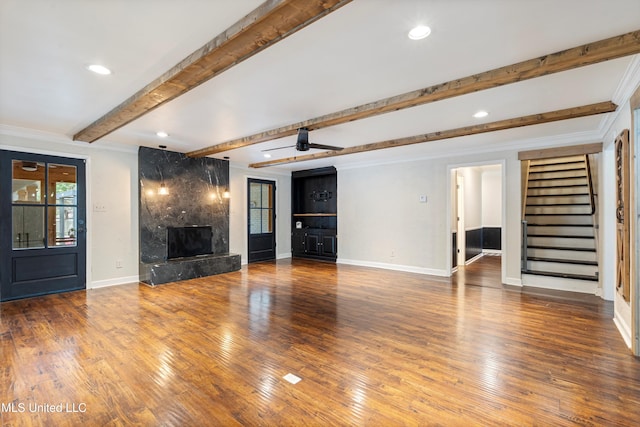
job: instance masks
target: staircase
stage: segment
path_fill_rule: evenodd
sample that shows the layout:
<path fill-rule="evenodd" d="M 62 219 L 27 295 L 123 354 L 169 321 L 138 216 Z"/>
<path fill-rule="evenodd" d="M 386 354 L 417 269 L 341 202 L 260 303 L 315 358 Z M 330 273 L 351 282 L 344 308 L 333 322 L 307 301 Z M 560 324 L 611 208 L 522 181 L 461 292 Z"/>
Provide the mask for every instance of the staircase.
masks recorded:
<path fill-rule="evenodd" d="M 576 156 L 536 160 L 531 160 L 528 167 L 523 226 L 523 257 L 522 262 L 523 284 L 546 283 L 540 286 L 590 293 L 596 289 L 599 275 L 596 248 L 596 231 L 594 225 L 595 203 L 588 156 Z"/>

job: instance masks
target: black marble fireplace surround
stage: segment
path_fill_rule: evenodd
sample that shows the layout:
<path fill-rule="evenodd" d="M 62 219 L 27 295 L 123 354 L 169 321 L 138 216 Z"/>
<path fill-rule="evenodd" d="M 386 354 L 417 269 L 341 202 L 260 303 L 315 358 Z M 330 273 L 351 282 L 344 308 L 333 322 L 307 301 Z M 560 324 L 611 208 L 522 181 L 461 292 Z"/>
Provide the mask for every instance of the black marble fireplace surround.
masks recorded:
<path fill-rule="evenodd" d="M 240 270 L 240 255 L 229 253 L 229 199 L 222 197 L 229 184 L 229 166 L 227 161 L 209 158 L 188 158 L 184 154 L 164 150 L 140 147 L 138 155 L 139 177 L 139 224 L 140 254 L 139 271 L 140 281 L 153 285 Z M 212 233 L 212 254 L 181 258 L 168 259 L 167 234 L 167 227 L 194 227 L 210 226 Z M 169 193 L 165 195 L 159 193 L 162 183 Z"/>

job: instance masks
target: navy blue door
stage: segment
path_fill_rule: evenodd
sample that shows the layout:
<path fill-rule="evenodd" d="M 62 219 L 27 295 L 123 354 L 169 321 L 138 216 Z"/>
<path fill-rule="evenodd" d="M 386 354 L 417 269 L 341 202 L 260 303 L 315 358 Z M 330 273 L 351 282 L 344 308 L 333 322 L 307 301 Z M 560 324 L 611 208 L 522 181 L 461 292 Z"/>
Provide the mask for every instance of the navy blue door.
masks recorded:
<path fill-rule="evenodd" d="M 86 209 L 85 160 L 0 150 L 0 211 L 1 215 L 0 232 L 0 300 L 4 301 L 46 294 L 82 289 L 86 288 Z"/>
<path fill-rule="evenodd" d="M 275 182 L 250 178 L 248 181 L 248 263 L 267 260 L 276 259 L 275 220 L 276 216 L 275 209 Z"/>

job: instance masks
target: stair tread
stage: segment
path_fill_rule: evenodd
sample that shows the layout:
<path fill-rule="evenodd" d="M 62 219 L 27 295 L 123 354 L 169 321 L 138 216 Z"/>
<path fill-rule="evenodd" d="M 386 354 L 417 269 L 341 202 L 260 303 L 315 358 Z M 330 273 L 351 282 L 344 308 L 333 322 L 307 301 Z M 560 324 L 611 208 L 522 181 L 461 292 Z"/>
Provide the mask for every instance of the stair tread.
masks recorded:
<path fill-rule="evenodd" d="M 570 251 L 587 252 L 596 252 L 595 248 L 576 248 L 570 247 L 572 248 L 554 246 L 538 245 L 527 245 L 527 248 L 532 249 L 554 250 Z"/>
<path fill-rule="evenodd" d="M 587 183 L 583 184 L 569 184 L 561 185 L 543 186 L 539 186 L 529 187 L 527 188 L 531 190 L 540 189 L 546 189 L 565 188 L 584 187 L 588 187 Z"/>
<path fill-rule="evenodd" d="M 579 163 L 580 164 L 585 164 L 584 160 L 569 160 L 571 161 L 561 162 L 541 163 L 535 162 L 535 164 L 532 160 L 531 167 L 549 166 L 556 165 L 566 165 Z"/>
<path fill-rule="evenodd" d="M 555 169 L 543 169 L 545 168 L 534 170 L 530 167 L 529 172 L 530 174 L 541 173 L 553 173 L 564 172 L 577 171 L 581 171 L 585 169 L 583 165 L 582 167 L 569 168 Z"/>
<path fill-rule="evenodd" d="M 598 280 L 598 276 L 583 275 L 575 274 L 562 273 L 552 272 L 539 271 L 535 270 L 523 270 L 520 272 L 527 274 L 546 276 L 562 278 L 575 279 L 581 280 L 596 281 Z"/>
<path fill-rule="evenodd" d="M 526 207 L 532 207 L 551 206 L 589 206 L 592 204 L 588 203 L 543 203 L 539 204 L 527 204 Z"/>
<path fill-rule="evenodd" d="M 591 216 L 594 214 L 588 213 L 530 213 L 532 214 L 528 214 L 524 215 L 527 217 L 534 216 Z"/>
<path fill-rule="evenodd" d="M 571 193 L 551 194 L 527 194 L 527 197 L 562 197 L 583 196 L 589 196 L 589 195 L 588 191 L 587 193 Z"/>
<path fill-rule="evenodd" d="M 588 239 L 594 239 L 594 236 L 573 235 L 562 235 L 552 234 L 548 235 L 542 234 L 529 234 L 526 236 L 531 237 L 540 237 L 561 238 L 567 238 Z"/>
<path fill-rule="evenodd" d="M 591 224 L 568 224 L 562 223 L 558 224 L 548 223 L 541 224 L 543 223 L 527 223 L 527 226 L 530 227 L 534 226 L 537 227 L 593 227 L 593 225 Z"/>
<path fill-rule="evenodd" d="M 585 265 L 596 266 L 598 265 L 597 261 L 579 260 L 573 260 L 557 258 L 535 257 L 527 257 L 527 261 L 539 261 L 557 263 L 572 264 Z"/>
<path fill-rule="evenodd" d="M 576 176 L 571 176 L 557 177 L 537 178 L 530 178 L 529 181 L 540 181 L 557 180 L 578 179 L 587 178 L 587 176 L 585 175 L 580 175 Z"/>

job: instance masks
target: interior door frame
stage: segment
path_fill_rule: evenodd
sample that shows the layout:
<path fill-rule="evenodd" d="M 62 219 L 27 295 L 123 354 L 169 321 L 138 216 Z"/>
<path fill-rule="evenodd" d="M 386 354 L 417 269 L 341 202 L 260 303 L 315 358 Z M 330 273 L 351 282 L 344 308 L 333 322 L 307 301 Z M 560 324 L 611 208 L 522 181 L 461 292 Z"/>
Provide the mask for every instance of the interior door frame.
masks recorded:
<path fill-rule="evenodd" d="M 247 212 L 246 234 L 247 256 L 247 263 L 254 262 L 264 261 L 272 259 L 277 259 L 277 180 L 261 177 L 246 177 L 246 202 L 245 204 Z M 257 183 L 271 185 L 272 187 L 272 229 L 271 233 L 272 237 L 273 258 L 268 258 L 261 260 L 250 260 L 251 250 L 250 252 L 251 228 L 251 209 L 250 205 L 251 201 L 250 187 L 252 183 Z"/>
<path fill-rule="evenodd" d="M 515 254 L 511 253 L 507 250 L 507 237 L 509 233 L 507 225 L 509 221 L 507 214 L 507 179 L 506 174 L 507 168 L 506 159 L 492 159 L 480 162 L 475 162 L 447 165 L 447 188 L 451 189 L 457 183 L 453 182 L 457 174 L 457 170 L 465 168 L 487 166 L 500 166 L 501 188 L 501 246 L 502 250 L 501 263 L 501 280 L 503 284 L 521 286 L 521 281 L 516 282 L 512 279 L 507 278 L 507 265 L 511 262 L 514 255 L 517 257 L 517 263 L 520 263 L 520 256 L 519 252 Z M 447 211 L 446 215 L 446 229 L 451 230 L 452 214 L 456 201 L 452 200 L 457 194 L 451 191 L 447 191 L 446 200 Z M 447 239 L 447 272 L 450 277 L 452 274 L 452 240 L 449 236 Z M 518 211 L 518 224 L 520 216 Z"/>
<path fill-rule="evenodd" d="M 71 164 L 78 168 L 77 179 L 79 183 L 76 202 L 77 234 L 82 236 L 75 250 L 48 243 L 42 248 L 32 248 L 38 252 L 28 256 L 24 253 L 16 252 L 10 242 L 2 242 L 3 249 L 7 251 L 2 258 L 3 271 L 3 283 L 12 283 L 13 271 L 12 260 L 25 260 L 33 256 L 64 256 L 74 253 L 78 254 L 77 263 L 77 279 L 72 287 L 60 286 L 55 290 L 55 282 L 50 282 L 54 286 L 47 289 L 37 287 L 38 279 L 33 279 L 31 287 L 35 285 L 34 292 L 22 295 L 6 296 L 0 295 L 0 299 L 12 299 L 28 298 L 51 293 L 65 292 L 73 290 L 85 290 L 91 288 L 91 263 L 90 254 L 91 240 L 88 232 L 91 228 L 89 215 L 90 197 L 90 159 L 86 156 L 70 153 L 64 153 L 46 150 L 32 149 L 4 145 L 0 145 L 0 149 L 3 153 L 3 158 L 11 164 L 17 159 L 29 160 L 51 164 Z M 11 203 L 11 190 L 5 190 L 2 202 L 3 217 L 8 220 L 2 226 L 3 230 L 1 234 L 6 238 L 12 236 L 13 201 Z M 1 176 L 2 182 L 10 186 L 13 181 L 12 169 L 7 168 L 2 170 Z M 61 206 L 59 203 L 50 205 L 47 196 L 43 205 L 46 219 L 50 206 Z M 67 276 L 51 276 L 51 278 L 59 277 L 66 280 Z M 44 231 L 48 234 L 48 225 Z M 42 191 L 49 191 L 46 186 Z"/>
<path fill-rule="evenodd" d="M 633 220 L 630 224 L 631 228 L 631 251 L 636 255 L 630 258 L 631 267 L 630 265 L 631 283 L 630 289 L 631 311 L 631 331 L 632 351 L 635 356 L 640 356 L 640 273 L 639 269 L 640 263 L 640 151 L 640 88 L 638 88 L 629 100 L 631 116 L 630 144 L 631 155 L 635 160 L 632 166 L 631 193 L 635 202 L 630 205 Z"/>
<path fill-rule="evenodd" d="M 80 160 L 84 160 L 85 164 L 85 187 L 86 185 L 85 198 L 86 209 L 85 216 L 86 227 L 85 240 L 86 245 L 85 254 L 85 262 L 86 266 L 85 277 L 86 289 L 93 289 L 92 272 L 92 257 L 90 248 L 92 247 L 92 232 L 93 228 L 92 217 L 92 193 L 90 189 L 92 188 L 92 160 L 90 156 L 82 154 L 62 151 L 58 151 L 19 146 L 4 144 L 0 144 L 0 150 L 19 152 L 27 154 L 38 154 L 52 156 L 63 157 Z"/>

